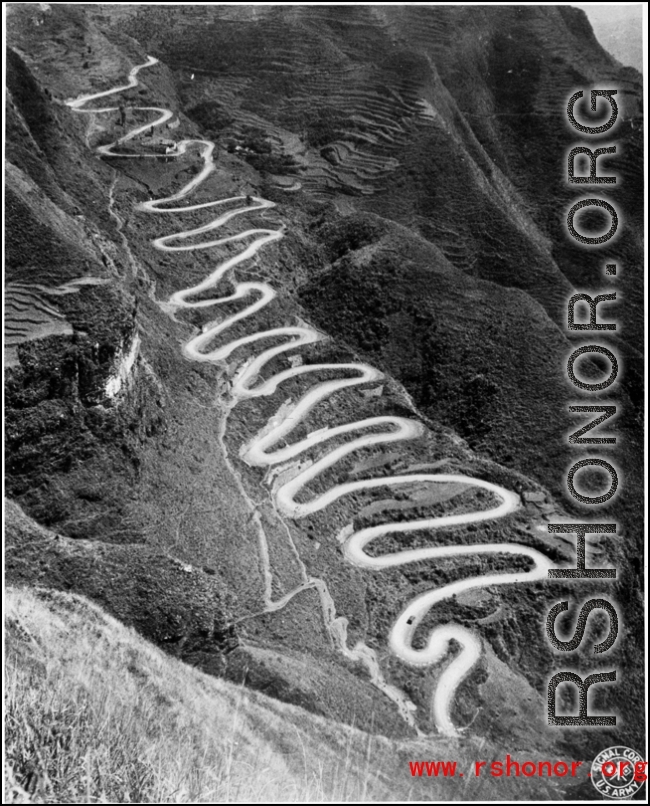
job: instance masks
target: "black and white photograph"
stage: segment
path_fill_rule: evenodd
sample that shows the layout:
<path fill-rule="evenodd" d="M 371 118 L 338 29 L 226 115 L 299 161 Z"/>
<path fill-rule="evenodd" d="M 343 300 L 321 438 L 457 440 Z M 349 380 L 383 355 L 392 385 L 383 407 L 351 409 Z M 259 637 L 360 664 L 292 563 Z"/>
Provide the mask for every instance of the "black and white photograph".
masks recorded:
<path fill-rule="evenodd" d="M 3 2 L 4 620 L 4 803 L 122 803 L 647 802 L 646 273 L 646 136 L 647 5 L 639 3 L 87 3 Z"/>

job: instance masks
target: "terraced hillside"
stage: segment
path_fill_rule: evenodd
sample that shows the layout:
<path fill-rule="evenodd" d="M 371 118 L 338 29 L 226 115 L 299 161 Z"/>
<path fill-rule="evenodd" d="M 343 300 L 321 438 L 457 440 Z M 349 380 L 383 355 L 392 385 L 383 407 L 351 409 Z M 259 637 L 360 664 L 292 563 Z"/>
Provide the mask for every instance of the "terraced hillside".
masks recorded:
<path fill-rule="evenodd" d="M 607 515 L 624 523 L 624 541 L 603 537 L 587 560 L 617 565 L 620 576 L 610 590 L 621 608 L 627 636 L 603 661 L 578 653 L 593 671 L 619 664 L 630 682 L 642 680 L 642 627 L 639 505 L 641 498 L 641 258 L 638 162 L 642 140 L 638 73 L 618 66 L 596 43 L 583 14 L 569 8 L 105 6 L 16 5 L 8 13 L 7 210 L 11 218 L 7 273 L 7 491 L 10 498 L 7 571 L 10 582 L 82 593 L 180 660 L 335 721 L 399 740 L 457 732 L 499 748 L 517 746 L 538 754 L 587 760 L 606 742 L 641 746 L 642 685 L 623 701 L 613 686 L 599 689 L 596 707 L 621 713 L 620 727 L 595 733 L 580 729 L 546 729 L 546 685 L 557 662 L 539 620 L 562 595 L 584 598 L 601 590 L 596 581 L 551 585 L 534 570 L 573 562 L 573 543 L 547 531 L 547 521 L 585 516 L 565 494 L 569 394 L 564 368 L 572 344 L 562 326 L 568 295 L 593 275 L 593 259 L 561 238 L 562 211 L 572 194 L 561 178 L 571 134 L 562 123 L 567 98 L 577 84 L 614 80 L 621 89 L 621 185 L 610 192 L 626 211 L 624 236 L 598 260 L 618 260 L 626 324 L 617 344 L 626 362 L 617 395 L 624 413 L 613 424 L 625 487 Z M 434 661 L 418 663 L 435 635 L 446 636 Z M 568 783 L 564 796 L 590 797 L 587 780 Z M 450 690 L 444 674 L 475 653 Z M 604 625 L 590 622 L 589 638 L 596 640 Z M 585 482 L 593 492 L 603 483 L 596 474 Z M 583 372 L 596 378 L 599 366 L 585 362 Z"/>

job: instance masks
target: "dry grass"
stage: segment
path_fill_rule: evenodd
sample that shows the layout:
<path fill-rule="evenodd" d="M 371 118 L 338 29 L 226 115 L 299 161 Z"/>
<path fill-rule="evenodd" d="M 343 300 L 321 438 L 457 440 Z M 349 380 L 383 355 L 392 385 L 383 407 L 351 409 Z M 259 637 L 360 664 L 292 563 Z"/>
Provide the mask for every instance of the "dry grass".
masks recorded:
<path fill-rule="evenodd" d="M 389 742 L 331 722 L 204 674 L 168 657 L 81 597 L 40 589 L 8 589 L 6 600 L 7 649 L 6 700 L 6 802 L 133 803 L 289 802 L 382 799 L 390 795 L 376 752 L 388 750 Z"/>
<path fill-rule="evenodd" d="M 6 601 L 6 736 L 5 803 L 161 803 L 430 801 L 524 799 L 556 800 L 567 781 L 477 778 L 411 778 L 408 759 L 457 759 L 459 770 L 472 771 L 474 760 L 504 758 L 504 748 L 471 736 L 458 741 L 431 736 L 399 742 L 363 732 L 205 674 L 171 658 L 81 596 L 37 588 L 7 588 Z M 525 754 L 529 758 L 548 756 L 547 752 Z"/>

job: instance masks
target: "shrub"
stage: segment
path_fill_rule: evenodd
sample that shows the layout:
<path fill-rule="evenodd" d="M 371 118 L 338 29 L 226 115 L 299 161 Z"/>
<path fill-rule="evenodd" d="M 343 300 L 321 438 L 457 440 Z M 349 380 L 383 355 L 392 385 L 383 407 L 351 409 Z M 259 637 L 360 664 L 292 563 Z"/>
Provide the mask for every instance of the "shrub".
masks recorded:
<path fill-rule="evenodd" d="M 188 110 L 187 114 L 189 118 L 199 125 L 204 132 L 209 135 L 215 135 L 231 124 L 233 120 L 232 116 L 228 114 L 220 104 L 210 101 L 206 101 L 196 105 Z"/>

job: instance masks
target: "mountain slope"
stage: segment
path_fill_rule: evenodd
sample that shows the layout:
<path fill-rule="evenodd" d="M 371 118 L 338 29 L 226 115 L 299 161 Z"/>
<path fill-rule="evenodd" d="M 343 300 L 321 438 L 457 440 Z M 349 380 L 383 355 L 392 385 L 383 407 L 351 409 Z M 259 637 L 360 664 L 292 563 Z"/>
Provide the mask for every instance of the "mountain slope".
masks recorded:
<path fill-rule="evenodd" d="M 212 677 L 172 660 L 83 597 L 40 589 L 9 588 L 6 601 L 7 689 L 7 760 L 9 769 L 7 802 L 76 802 L 94 791 L 111 802 L 306 802 L 328 800 L 456 800 L 459 783 L 410 777 L 408 760 L 434 756 L 454 758 L 469 771 L 475 754 L 487 755 L 492 748 L 469 741 L 460 746 L 445 740 L 398 743 L 332 722 L 248 689 Z M 462 789 L 468 797 L 484 798 L 499 790 L 495 783 L 468 778 Z M 564 792 L 566 784 L 543 783 L 543 790 L 550 798 Z M 534 788 L 526 779 L 515 785 L 522 798 Z"/>
<path fill-rule="evenodd" d="M 598 558 L 621 569 L 615 591 L 624 613 L 628 639 L 614 650 L 629 679 L 641 679 L 640 566 L 633 561 L 642 536 L 634 517 L 641 500 L 640 389 L 640 215 L 636 164 L 641 143 L 638 73 L 621 69 L 598 46 L 582 14 L 569 9 L 465 9 L 62 6 L 10 7 L 8 74 L 8 327 L 8 495 L 18 503 L 10 511 L 8 579 L 83 593 L 178 658 L 329 718 L 394 738 L 435 731 L 430 700 L 456 650 L 452 644 L 442 664 L 419 668 L 402 663 L 386 646 L 391 626 L 413 598 L 469 578 L 528 569 L 526 558 L 477 554 L 367 571 L 346 560 L 343 530 L 490 509 L 498 503 L 480 488 L 382 487 L 356 492 L 302 519 L 278 508 L 276 492 L 296 469 L 285 466 L 277 476 L 248 461 L 242 450 L 313 386 L 308 367 L 327 365 L 319 380 L 338 378 L 334 365 L 366 362 L 384 373 L 380 381 L 339 390 L 306 413 L 286 440 L 285 448 L 343 424 L 379 417 L 409 419 L 418 439 L 349 453 L 310 483 L 308 496 L 322 495 L 333 486 L 426 470 L 483 481 L 524 495 L 519 508 L 502 519 L 379 537 L 372 550 L 377 557 L 406 548 L 517 544 L 559 563 L 571 561 L 572 547 L 546 531 L 547 520 L 577 517 L 562 488 L 567 466 L 568 386 L 562 372 L 571 343 L 562 328 L 567 296 L 593 275 L 593 262 L 562 239 L 558 203 L 571 198 L 560 171 L 571 133 L 561 128 L 565 96 L 580 82 L 616 80 L 625 99 L 619 136 L 624 145 L 617 201 L 626 206 L 626 237 L 619 250 L 627 325 L 618 342 L 626 364 L 619 394 L 624 412 L 613 427 L 621 437 L 620 461 L 627 483 L 610 516 L 625 514 L 625 549 L 603 540 Z M 502 748 L 513 738 L 528 750 L 587 758 L 598 742 L 638 744 L 642 685 L 622 704 L 623 728 L 595 738 L 586 731 L 549 733 L 544 726 L 546 681 L 555 662 L 539 620 L 567 589 L 536 582 L 475 591 L 437 604 L 414 632 L 414 646 L 422 647 L 428 630 L 453 624 L 477 634 L 483 655 L 453 703 L 453 723 Z M 170 303 L 238 253 L 235 239 L 252 229 L 283 233 L 223 282 L 222 299 L 244 282 L 272 287 L 275 297 L 249 321 L 236 321 L 228 338 L 293 327 L 323 335 L 291 357 L 279 353 L 263 367 L 262 378 L 289 373 L 279 389 L 251 399 L 237 398 L 236 388 L 257 347 L 217 361 L 188 360 L 187 345 L 243 309 L 238 298 L 213 307 Z M 79 110 L 62 101 L 126 85 L 126 76 L 152 52 L 161 60 L 138 73 L 138 84 Z M 217 237 L 230 239 L 213 249 L 196 249 L 214 221 L 215 199 L 230 217 Z M 317 440 L 301 458 L 305 466 L 348 444 L 341 434 L 325 446 Z M 151 243 L 196 228 L 186 252 L 164 252 Z M 119 156 L 97 158 L 95 149 L 120 139 Z M 152 200 L 184 196 L 177 211 L 163 203 L 153 216 Z M 584 583 L 569 590 L 579 598 L 601 589 Z M 152 133 L 153 108 L 171 113 Z M 558 166 L 556 178 L 544 175 L 545 155 Z M 193 143 L 169 157 L 163 149 L 171 143 Z M 203 145 L 216 140 L 211 171 Z M 190 201 L 182 191 L 197 179 Z"/>

